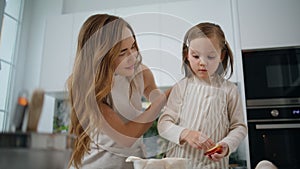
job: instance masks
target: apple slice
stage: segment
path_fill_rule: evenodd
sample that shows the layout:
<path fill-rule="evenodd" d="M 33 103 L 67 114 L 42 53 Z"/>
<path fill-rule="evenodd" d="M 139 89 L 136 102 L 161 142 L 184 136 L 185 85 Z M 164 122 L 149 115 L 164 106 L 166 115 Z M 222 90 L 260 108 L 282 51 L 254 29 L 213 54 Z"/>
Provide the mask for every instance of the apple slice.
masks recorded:
<path fill-rule="evenodd" d="M 215 153 L 220 153 L 218 154 L 222 153 L 222 146 L 217 144 L 215 146 L 207 150 L 204 154 L 205 155 L 211 155 Z"/>

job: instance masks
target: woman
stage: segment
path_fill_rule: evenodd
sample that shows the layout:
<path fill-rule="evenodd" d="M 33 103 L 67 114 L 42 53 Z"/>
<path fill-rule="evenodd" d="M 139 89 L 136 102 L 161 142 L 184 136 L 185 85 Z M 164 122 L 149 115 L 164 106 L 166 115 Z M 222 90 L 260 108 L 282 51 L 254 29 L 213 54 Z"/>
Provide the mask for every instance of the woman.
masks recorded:
<path fill-rule="evenodd" d="M 125 163 L 125 159 L 131 155 L 143 157 L 143 147 L 141 136 L 151 127 L 152 123 L 157 117 L 161 109 L 164 105 L 169 91 L 164 94 L 158 90 L 152 73 L 145 65 L 141 64 L 141 58 L 134 33 L 129 24 L 120 17 L 104 14 L 96 14 L 88 18 L 83 25 L 79 33 L 77 51 L 73 71 L 68 80 L 68 87 L 72 109 L 71 118 L 70 133 L 77 135 L 75 145 L 71 159 L 70 164 L 77 168 L 124 168 L 129 169 L 134 167 L 131 163 Z M 141 100 L 142 96 L 146 97 L 152 104 L 143 113 Z"/>

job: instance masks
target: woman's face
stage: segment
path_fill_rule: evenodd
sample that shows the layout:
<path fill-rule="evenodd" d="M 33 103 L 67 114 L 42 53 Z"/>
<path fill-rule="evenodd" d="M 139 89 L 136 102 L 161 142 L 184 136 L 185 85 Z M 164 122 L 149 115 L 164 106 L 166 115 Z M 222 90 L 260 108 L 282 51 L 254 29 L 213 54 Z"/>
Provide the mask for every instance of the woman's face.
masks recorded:
<path fill-rule="evenodd" d="M 116 69 L 115 74 L 121 75 L 124 76 L 132 76 L 134 73 L 135 66 L 138 54 L 135 40 L 132 35 L 132 33 L 129 28 L 125 28 L 123 31 L 123 37 L 124 37 L 121 43 L 121 49 L 119 53 L 119 55 L 115 62 L 116 66 L 117 66 Z"/>
<path fill-rule="evenodd" d="M 209 80 L 209 76 L 215 73 L 221 61 L 221 50 L 218 44 L 218 41 L 214 38 L 208 39 L 210 38 L 196 38 L 190 42 L 187 59 L 188 59 L 191 68 L 194 73 L 198 78 L 206 80 Z"/>

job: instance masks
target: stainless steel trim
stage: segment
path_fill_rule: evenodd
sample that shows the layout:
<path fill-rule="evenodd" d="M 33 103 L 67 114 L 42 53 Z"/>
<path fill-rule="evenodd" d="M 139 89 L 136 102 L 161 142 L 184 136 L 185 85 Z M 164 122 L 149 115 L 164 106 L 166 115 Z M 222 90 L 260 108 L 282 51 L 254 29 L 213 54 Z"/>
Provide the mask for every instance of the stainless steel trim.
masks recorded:
<path fill-rule="evenodd" d="M 257 49 L 258 48 L 249 49 L 245 49 L 241 51 L 243 52 L 250 52 L 265 51 L 270 51 L 277 50 L 281 49 L 279 50 L 286 49 L 300 49 L 300 46 L 287 46 L 283 47 L 276 47 L 276 49 L 272 48 L 263 48 Z"/>
<path fill-rule="evenodd" d="M 300 123 L 300 119 L 298 118 L 294 119 L 261 119 L 249 120 L 247 121 L 251 123 L 256 122 L 288 122 L 293 121 L 298 122 L 299 121 Z"/>
<path fill-rule="evenodd" d="M 300 103 L 300 98 L 278 98 L 274 99 L 254 99 L 248 100 L 246 101 L 247 105 L 247 107 L 258 106 L 272 106 L 289 105 L 299 105 Z"/>
<path fill-rule="evenodd" d="M 294 108 L 299 107 L 300 109 L 300 104 L 298 105 L 273 105 L 269 106 L 271 105 L 265 106 L 267 105 L 261 106 L 248 106 L 247 109 L 255 109 L 270 108 Z"/>
<path fill-rule="evenodd" d="M 288 129 L 295 128 L 293 129 L 297 128 L 300 128 L 300 124 L 257 124 L 256 127 L 256 129 Z"/>

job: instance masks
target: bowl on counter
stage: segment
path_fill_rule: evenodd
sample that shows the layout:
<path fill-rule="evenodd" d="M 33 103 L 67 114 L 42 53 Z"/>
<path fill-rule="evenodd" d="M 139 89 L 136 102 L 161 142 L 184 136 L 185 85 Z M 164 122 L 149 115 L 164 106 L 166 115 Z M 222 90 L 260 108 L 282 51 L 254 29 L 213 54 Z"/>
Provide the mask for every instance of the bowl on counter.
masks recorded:
<path fill-rule="evenodd" d="M 171 158 L 153 159 L 144 159 L 137 157 L 133 156 L 129 156 L 126 160 L 126 162 L 133 162 L 134 169 L 189 169 L 191 168 L 189 160 L 184 158 Z"/>
<path fill-rule="evenodd" d="M 35 169 L 63 169 L 67 168 L 71 155 L 73 149 L 74 141 L 74 136 L 67 134 L 63 134 L 59 133 L 55 134 L 45 133 L 40 133 L 31 132 L 27 133 L 0 133 L 0 169 L 18 169 L 22 168 Z"/>

